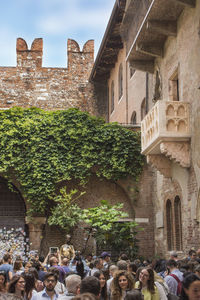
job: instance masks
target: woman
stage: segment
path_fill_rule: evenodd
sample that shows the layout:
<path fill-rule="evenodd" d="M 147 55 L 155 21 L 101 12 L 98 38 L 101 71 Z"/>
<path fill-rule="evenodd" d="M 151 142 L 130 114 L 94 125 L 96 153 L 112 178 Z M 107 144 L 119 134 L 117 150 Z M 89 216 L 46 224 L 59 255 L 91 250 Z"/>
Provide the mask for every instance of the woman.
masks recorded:
<path fill-rule="evenodd" d="M 24 299 L 25 285 L 25 280 L 23 276 L 21 275 L 14 275 L 9 284 L 8 289 L 8 293 L 10 293 L 14 294 L 20 299 Z"/>
<path fill-rule="evenodd" d="M 127 290 L 128 291 L 133 290 L 134 286 L 134 280 L 132 275 L 126 271 L 121 270 L 116 272 L 115 272 L 113 280 L 111 284 L 111 300 L 122 300 L 125 298 Z"/>
<path fill-rule="evenodd" d="M 24 273 L 28 273 L 30 268 L 32 267 L 32 263 L 29 261 L 25 264 L 24 269 Z"/>
<path fill-rule="evenodd" d="M 155 286 L 154 279 L 154 273 L 152 269 L 148 267 L 149 268 L 143 268 L 140 272 L 139 277 L 139 281 L 136 282 L 135 287 L 135 288 L 140 289 L 144 297 L 144 300 L 159 300 L 159 295 L 157 287 Z"/>
<path fill-rule="evenodd" d="M 6 293 L 7 291 L 7 284 L 6 273 L 4 271 L 0 271 L 0 293 Z"/>
<path fill-rule="evenodd" d="M 186 276 L 182 282 L 182 289 L 180 297 L 180 300 L 199 300 L 200 298 L 200 277 L 199 277 L 195 274 L 191 274 L 187 276 Z"/>
<path fill-rule="evenodd" d="M 134 262 L 130 262 L 128 265 L 128 272 L 130 272 L 134 278 L 135 278 L 138 267 L 137 266 Z"/>
<path fill-rule="evenodd" d="M 100 290 L 101 294 L 100 296 L 100 300 L 106 300 L 108 299 L 107 292 L 107 285 L 104 271 L 100 270 L 101 271 L 97 271 L 92 275 L 98 278 L 100 282 Z"/>
<path fill-rule="evenodd" d="M 25 298 L 26 300 L 30 300 L 34 294 L 37 294 L 36 287 L 36 280 L 33 274 L 29 273 L 28 273 L 24 275 L 25 283 Z"/>
<path fill-rule="evenodd" d="M 19 275 L 24 271 L 23 268 L 22 261 L 18 260 L 17 259 L 14 263 L 13 270 L 13 277 L 15 275 Z"/>
<path fill-rule="evenodd" d="M 44 285 L 42 281 L 39 280 L 38 272 L 37 272 L 36 268 L 31 267 L 29 270 L 28 274 L 32 274 L 35 278 L 35 288 L 37 292 L 39 292 L 43 290 L 44 289 Z"/>

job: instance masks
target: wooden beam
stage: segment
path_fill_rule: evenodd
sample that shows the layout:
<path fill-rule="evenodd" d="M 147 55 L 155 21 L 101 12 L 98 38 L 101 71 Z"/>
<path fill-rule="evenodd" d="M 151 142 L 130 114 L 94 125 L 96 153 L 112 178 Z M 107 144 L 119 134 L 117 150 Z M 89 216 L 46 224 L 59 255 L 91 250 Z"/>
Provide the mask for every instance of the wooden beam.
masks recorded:
<path fill-rule="evenodd" d="M 115 67 L 115 66 L 114 62 L 113 64 L 109 63 L 100 62 L 99 67 L 102 68 L 106 68 L 110 69 Z"/>
<path fill-rule="evenodd" d="M 154 44 L 150 44 L 144 43 L 146 44 L 139 43 L 141 44 L 136 44 L 136 51 L 137 51 L 141 53 L 149 55 L 155 57 L 162 57 L 163 55 L 163 51 L 162 47 Z"/>
<path fill-rule="evenodd" d="M 177 34 L 177 25 L 176 21 L 170 21 L 172 20 L 166 21 L 164 21 L 152 20 L 147 22 L 147 29 L 151 30 L 160 34 L 162 34 L 168 36 L 176 36 Z"/>
<path fill-rule="evenodd" d="M 106 44 L 106 47 L 111 48 L 123 49 L 123 43 L 119 42 L 115 41 L 117 42 L 111 41 L 113 42 L 108 41 Z"/>
<path fill-rule="evenodd" d="M 93 77 L 93 81 L 100 83 L 98 82 L 104 82 L 108 80 L 110 76 L 110 73 L 106 73 L 102 74 L 95 74 L 94 79 Z"/>
<path fill-rule="evenodd" d="M 183 5 L 189 7 L 193 7 L 191 8 L 195 7 L 196 3 L 196 0 L 173 0 Z"/>
<path fill-rule="evenodd" d="M 131 67 L 134 69 L 150 73 L 152 73 L 153 75 L 154 71 L 154 60 L 149 61 L 148 59 L 148 61 L 142 60 L 130 60 L 129 62 Z"/>

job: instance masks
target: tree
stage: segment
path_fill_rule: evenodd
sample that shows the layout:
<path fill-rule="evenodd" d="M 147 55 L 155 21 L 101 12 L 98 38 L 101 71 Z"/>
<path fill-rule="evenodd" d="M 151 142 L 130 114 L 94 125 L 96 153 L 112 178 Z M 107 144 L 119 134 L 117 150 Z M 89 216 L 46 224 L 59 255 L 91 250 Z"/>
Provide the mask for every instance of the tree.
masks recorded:
<path fill-rule="evenodd" d="M 67 193 L 67 189 L 68 188 L 64 187 L 60 189 L 60 194 L 55 196 L 53 200 L 58 204 L 51 209 L 51 214 L 48 220 L 49 225 L 57 225 L 68 233 L 72 233 L 72 231 L 77 224 L 79 223 L 81 217 L 82 209 L 74 202 L 82 196 L 86 192 L 82 192 L 78 195 L 75 195 L 79 192 L 76 189 L 72 190 L 71 189 L 69 193 Z"/>
<path fill-rule="evenodd" d="M 137 244 L 136 236 L 138 228 L 137 229 L 138 224 L 134 221 L 127 221 L 123 218 L 128 218 L 128 214 L 122 211 L 123 206 L 122 202 L 115 205 L 111 205 L 105 200 L 101 201 L 101 205 L 93 208 L 84 209 L 84 212 L 82 217 L 83 221 L 91 226 L 88 229 L 87 227 L 88 237 L 87 241 L 88 241 L 90 234 L 94 237 L 97 243 L 97 246 L 101 249 L 108 249 L 115 252 L 119 255 L 120 251 L 126 252 L 131 259 L 135 258 L 138 249 Z M 86 243 L 85 247 L 86 249 L 87 243 Z"/>

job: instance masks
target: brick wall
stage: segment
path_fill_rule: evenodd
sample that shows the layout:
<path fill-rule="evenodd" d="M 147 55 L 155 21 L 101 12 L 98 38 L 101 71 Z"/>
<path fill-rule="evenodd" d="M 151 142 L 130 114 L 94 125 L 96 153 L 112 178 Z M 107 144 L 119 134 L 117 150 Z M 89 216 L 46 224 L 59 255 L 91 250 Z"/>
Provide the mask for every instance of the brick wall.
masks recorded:
<path fill-rule="evenodd" d="M 17 67 L 0 67 L 0 108 L 9 108 L 13 106 L 28 107 L 37 107 L 48 110 L 61 109 L 67 109 L 71 107 L 76 107 L 93 114 L 97 113 L 95 101 L 93 95 L 93 88 L 90 83 L 88 83 L 89 74 L 93 65 L 94 53 L 94 41 L 90 40 L 86 42 L 81 51 L 76 41 L 69 39 L 67 44 L 68 62 L 67 68 L 42 68 L 43 44 L 43 40 L 40 38 L 34 40 L 29 51 L 26 41 L 18 37 L 16 50 L 17 52 Z"/>

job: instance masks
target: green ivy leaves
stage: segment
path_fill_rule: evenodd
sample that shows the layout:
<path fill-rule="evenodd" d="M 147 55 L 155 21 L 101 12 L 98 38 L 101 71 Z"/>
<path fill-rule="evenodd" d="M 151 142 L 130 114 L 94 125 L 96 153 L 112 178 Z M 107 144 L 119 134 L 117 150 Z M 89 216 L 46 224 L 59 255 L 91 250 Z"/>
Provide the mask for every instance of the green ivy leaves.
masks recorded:
<path fill-rule="evenodd" d="M 82 112 L 76 109 L 71 109 L 62 111 L 48 112 L 35 108 L 27 109 L 17 108 L 13 108 L 5 111 L 0 111 L 0 173 L 3 173 L 8 179 L 13 180 L 13 176 L 20 183 L 23 194 L 28 200 L 30 204 L 31 212 L 39 213 L 43 213 L 48 210 L 48 203 L 55 191 L 56 184 L 65 180 L 78 179 L 80 184 L 84 184 L 91 175 L 92 169 L 96 171 L 98 176 L 102 176 L 106 178 L 116 180 L 131 174 L 137 182 L 141 172 L 143 163 L 143 158 L 140 153 L 140 134 L 123 128 L 115 123 L 107 124 L 100 118 L 92 117 L 88 113 Z"/>

